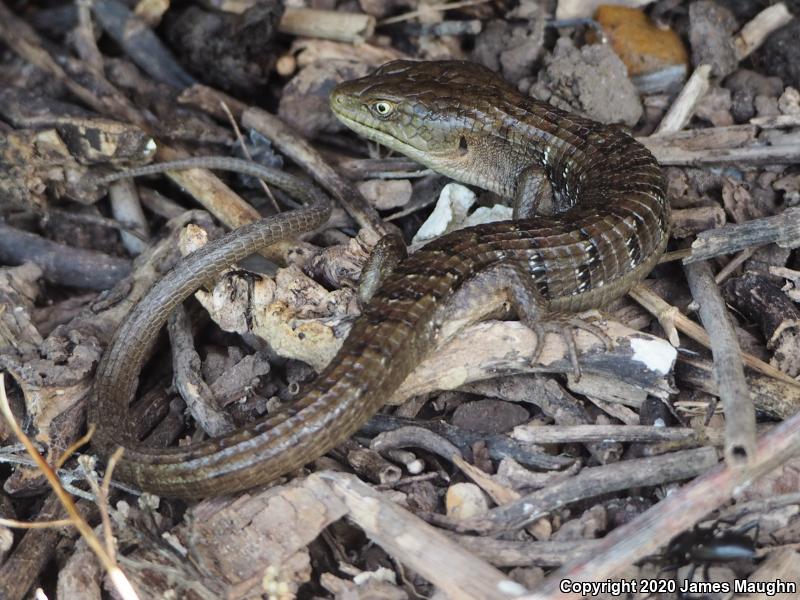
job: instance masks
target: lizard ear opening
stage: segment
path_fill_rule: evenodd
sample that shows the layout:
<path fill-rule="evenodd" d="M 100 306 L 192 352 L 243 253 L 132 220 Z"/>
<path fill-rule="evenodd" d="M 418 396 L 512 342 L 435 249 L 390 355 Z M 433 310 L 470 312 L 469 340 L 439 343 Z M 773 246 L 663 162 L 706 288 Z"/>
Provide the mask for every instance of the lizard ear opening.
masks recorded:
<path fill-rule="evenodd" d="M 459 139 L 459 152 L 462 156 L 468 153 L 468 144 L 466 138 L 462 135 Z"/>

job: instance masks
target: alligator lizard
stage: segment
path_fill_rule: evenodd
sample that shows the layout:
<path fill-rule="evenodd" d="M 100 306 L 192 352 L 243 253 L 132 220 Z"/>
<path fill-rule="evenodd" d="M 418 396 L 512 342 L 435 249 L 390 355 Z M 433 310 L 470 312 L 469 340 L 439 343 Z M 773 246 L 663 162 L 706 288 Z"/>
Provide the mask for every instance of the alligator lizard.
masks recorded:
<path fill-rule="evenodd" d="M 454 179 L 515 199 L 515 213 L 527 218 L 482 225 L 449 233 L 409 256 L 393 270 L 365 306 L 336 357 L 290 407 L 227 435 L 182 448 L 156 449 L 139 446 L 126 419 L 138 382 L 138 375 L 170 310 L 178 303 L 233 262 L 275 240 L 314 227 L 327 216 L 327 205 L 317 194 L 308 194 L 313 206 L 238 229 L 187 258 L 155 285 L 121 326 L 99 366 L 89 418 L 99 426 L 93 442 L 104 455 L 120 444 L 127 448 L 114 476 L 157 494 L 184 497 L 217 495 L 258 485 L 303 466 L 350 436 L 376 411 L 439 340 L 442 326 L 452 314 L 448 303 L 479 274 L 495 273 L 509 278 L 502 284 L 526 323 L 537 326 L 555 313 L 567 313 L 604 305 L 645 277 L 664 251 L 668 237 L 669 209 L 660 167 L 645 148 L 620 130 L 562 111 L 525 96 L 485 67 L 465 62 L 424 62 L 394 61 L 367 77 L 341 84 L 331 93 L 331 109 L 349 128 Z M 567 209 L 552 217 L 533 216 L 539 206 L 541 175 L 547 176 L 558 207 Z"/>

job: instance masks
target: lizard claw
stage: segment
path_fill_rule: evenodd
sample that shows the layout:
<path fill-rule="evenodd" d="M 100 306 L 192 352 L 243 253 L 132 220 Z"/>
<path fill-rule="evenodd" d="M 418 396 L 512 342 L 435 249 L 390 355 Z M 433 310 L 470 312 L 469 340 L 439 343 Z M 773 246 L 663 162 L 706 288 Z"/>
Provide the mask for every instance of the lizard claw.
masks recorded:
<path fill-rule="evenodd" d="M 600 315 L 596 310 L 581 317 L 566 315 L 553 315 L 542 321 L 532 324 L 532 328 L 537 336 L 537 346 L 531 359 L 532 364 L 538 362 L 539 358 L 544 347 L 544 338 L 547 333 L 553 333 L 559 335 L 565 342 L 572 367 L 575 381 L 580 381 L 581 373 L 574 337 L 574 329 L 580 329 L 592 334 L 604 344 L 606 351 L 613 349 L 613 341 L 605 332 L 589 321 L 600 319 Z"/>

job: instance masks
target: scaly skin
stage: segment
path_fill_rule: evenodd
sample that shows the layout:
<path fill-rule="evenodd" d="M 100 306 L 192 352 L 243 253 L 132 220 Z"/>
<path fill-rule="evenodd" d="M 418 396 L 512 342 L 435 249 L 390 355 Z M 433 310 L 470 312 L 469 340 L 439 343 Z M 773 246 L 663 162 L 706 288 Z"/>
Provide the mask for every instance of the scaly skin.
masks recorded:
<path fill-rule="evenodd" d="M 336 357 L 290 408 L 228 435 L 186 447 L 155 450 L 137 445 L 127 420 L 127 407 L 135 392 L 139 372 L 168 313 L 199 286 L 219 274 L 226 266 L 274 241 L 313 227 L 327 214 L 320 199 L 314 207 L 241 228 L 187 258 L 153 288 L 122 325 L 99 367 L 90 417 L 99 427 L 94 441 L 104 454 L 120 443 L 127 449 L 114 475 L 153 493 L 190 498 L 223 494 L 264 483 L 304 465 L 350 436 L 376 412 L 440 339 L 441 329 L 449 314 L 448 301 L 474 277 L 503 264 L 525 274 L 535 295 L 533 313 L 570 312 L 603 305 L 624 293 L 647 275 L 663 252 L 668 238 L 669 209 L 660 167 L 644 147 L 619 130 L 562 111 L 523 96 L 489 70 L 472 63 L 394 61 L 365 78 L 340 84 L 331 95 L 331 109 L 348 127 L 455 179 L 489 189 L 524 203 L 530 199 L 527 178 L 533 171 L 543 172 L 550 181 L 559 207 L 572 207 L 557 216 L 493 223 L 456 231 L 433 242 L 400 263 L 367 304 Z"/>

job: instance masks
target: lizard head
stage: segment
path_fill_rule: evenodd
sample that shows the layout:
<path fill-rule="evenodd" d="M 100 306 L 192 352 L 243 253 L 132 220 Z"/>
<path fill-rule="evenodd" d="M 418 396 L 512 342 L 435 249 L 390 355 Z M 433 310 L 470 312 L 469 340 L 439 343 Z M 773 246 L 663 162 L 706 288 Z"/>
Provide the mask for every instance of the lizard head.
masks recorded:
<path fill-rule="evenodd" d="M 369 76 L 339 84 L 331 93 L 330 104 L 333 113 L 348 127 L 366 138 L 377 142 L 439 172 L 455 171 L 458 161 L 466 158 L 469 146 L 480 136 L 487 116 L 480 113 L 481 98 L 487 98 L 496 93 L 507 93 L 508 85 L 496 74 L 480 65 L 463 61 L 418 62 L 399 60 L 385 64 Z"/>

